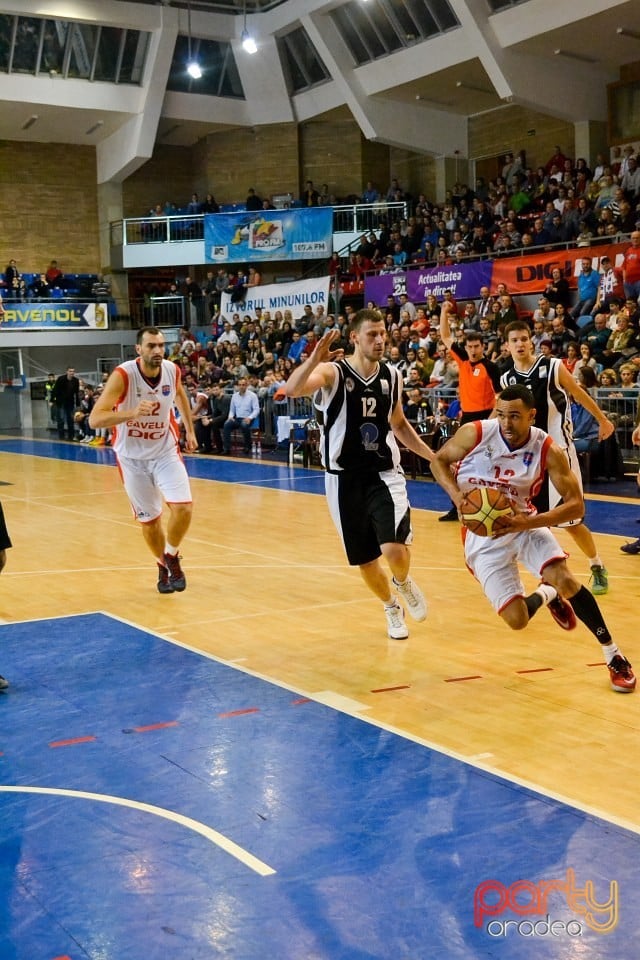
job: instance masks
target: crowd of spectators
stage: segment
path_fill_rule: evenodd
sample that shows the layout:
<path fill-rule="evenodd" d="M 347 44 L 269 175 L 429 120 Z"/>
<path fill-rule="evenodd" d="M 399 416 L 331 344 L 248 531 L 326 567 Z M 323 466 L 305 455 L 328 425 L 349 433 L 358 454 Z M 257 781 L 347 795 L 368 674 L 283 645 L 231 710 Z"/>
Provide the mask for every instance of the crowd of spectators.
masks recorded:
<path fill-rule="evenodd" d="M 39 273 L 20 270 L 16 259 L 12 258 L 5 268 L 4 275 L 0 277 L 0 306 L 3 300 L 16 302 L 37 301 L 47 301 L 63 297 L 68 298 L 73 297 L 93 300 L 100 302 L 107 300 L 111 297 L 111 283 L 102 274 L 92 275 L 65 274 L 59 267 L 57 260 L 51 260 L 47 270 Z"/>
<path fill-rule="evenodd" d="M 610 164 L 598 153 L 592 169 L 584 158 L 569 159 L 558 145 L 546 164 L 535 169 L 526 166 L 523 155 L 507 154 L 501 175 L 488 182 L 478 177 L 473 188 L 459 182 L 446 194 L 444 203 L 434 204 L 421 193 L 415 201 L 394 179 L 385 195 L 379 193 L 372 181 L 368 182 L 360 198 L 362 202 L 373 203 L 391 199 L 405 201 L 410 211 L 408 216 L 390 223 L 381 215 L 377 229 L 362 234 L 356 247 L 350 252 L 348 264 L 340 264 L 335 256 L 329 262 L 329 271 L 359 281 L 367 272 L 396 273 L 413 264 L 431 264 L 448 265 L 482 257 L 505 257 L 531 253 L 533 248 L 546 248 L 558 244 L 573 244 L 586 247 L 615 241 L 635 230 L 640 220 L 640 167 L 631 147 L 625 148 Z"/>

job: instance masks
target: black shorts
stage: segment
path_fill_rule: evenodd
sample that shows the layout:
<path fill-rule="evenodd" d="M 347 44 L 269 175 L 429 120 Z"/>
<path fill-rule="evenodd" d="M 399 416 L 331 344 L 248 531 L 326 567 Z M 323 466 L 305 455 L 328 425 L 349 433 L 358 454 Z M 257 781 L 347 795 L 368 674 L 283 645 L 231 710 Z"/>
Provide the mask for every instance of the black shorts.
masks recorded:
<path fill-rule="evenodd" d="M 381 554 L 380 544 L 397 543 L 411 544 L 412 532 L 405 478 L 403 472 L 395 468 L 381 473 L 357 472 L 325 473 L 325 486 L 330 513 L 343 542 L 349 564 L 359 566 L 376 560 Z"/>

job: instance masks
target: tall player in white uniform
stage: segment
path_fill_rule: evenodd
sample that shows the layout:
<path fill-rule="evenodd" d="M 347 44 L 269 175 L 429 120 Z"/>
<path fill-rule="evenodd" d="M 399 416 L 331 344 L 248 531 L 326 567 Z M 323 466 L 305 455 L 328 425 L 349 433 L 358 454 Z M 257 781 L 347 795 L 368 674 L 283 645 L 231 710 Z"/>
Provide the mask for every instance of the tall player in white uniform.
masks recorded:
<path fill-rule="evenodd" d="M 566 564 L 566 555 L 548 527 L 579 519 L 585 513 L 582 491 L 569 465 L 565 452 L 545 432 L 534 426 L 536 414 L 533 393 L 522 385 L 504 388 L 496 403 L 497 418 L 463 425 L 435 456 L 431 465 L 433 475 L 460 509 L 470 488 L 483 486 L 497 488 L 512 500 L 517 512 L 509 521 L 504 533 L 491 537 L 481 537 L 463 528 L 465 560 L 496 611 L 511 629 L 522 630 L 541 606 L 546 604 L 558 624 L 565 629 L 574 629 L 578 617 L 599 641 L 609 669 L 611 688 L 617 692 L 633 692 L 636 682 L 631 666 L 612 639 L 594 596 L 576 580 Z M 545 512 L 538 513 L 532 501 L 539 491 L 547 475 L 560 495 L 560 503 Z M 519 562 L 535 576 L 544 577 L 544 581 L 530 596 L 525 596 L 518 568 Z M 455 477 L 450 470 L 455 464 Z"/>
<path fill-rule="evenodd" d="M 330 346 L 341 336 L 338 330 L 329 330 L 316 345 L 309 358 L 293 371 L 285 386 L 286 395 L 294 397 L 321 393 L 315 400 L 322 432 L 321 449 L 329 509 L 342 540 L 349 564 L 358 567 L 367 586 L 383 602 L 389 638 L 403 639 L 408 636 L 403 609 L 396 596 L 401 597 L 415 621 L 425 620 L 426 604 L 421 592 L 409 576 L 410 558 L 408 546 L 412 540 L 409 505 L 396 437 L 419 456 L 430 460 L 433 454 L 407 421 L 402 408 L 402 379 L 397 369 L 382 362 L 387 332 L 381 314 L 376 310 L 363 309 L 355 315 L 350 336 L 355 351 L 345 359 L 333 360 Z M 383 555 L 393 575 L 393 589 L 379 559 Z"/>
<path fill-rule="evenodd" d="M 514 366 L 502 375 L 500 382 L 502 387 L 518 384 L 528 387 L 534 395 L 536 411 L 535 425 L 547 432 L 566 453 L 571 468 L 581 489 L 582 483 L 580 467 L 572 437 L 573 427 L 571 417 L 570 401 L 571 397 L 587 409 L 599 423 L 599 440 L 605 439 L 614 432 L 614 425 L 591 397 L 576 381 L 560 359 L 536 355 L 528 324 L 524 320 L 510 322 L 504 330 Z M 595 595 L 608 593 L 608 577 L 591 532 L 583 520 L 562 524 L 588 559 L 592 573 L 591 588 Z M 560 495 L 552 481 L 547 478 L 535 504 L 539 511 L 545 511 L 559 503 Z"/>
<path fill-rule="evenodd" d="M 165 343 L 162 332 L 154 327 L 144 327 L 138 332 L 136 348 L 138 359 L 123 362 L 114 370 L 90 415 L 90 423 L 93 428 L 112 428 L 112 444 L 127 494 L 136 517 L 141 523 L 144 538 L 158 564 L 158 591 L 164 594 L 184 591 L 187 581 L 180 565 L 179 547 L 190 525 L 192 513 L 192 499 L 189 480 L 179 447 L 179 430 L 174 413 L 174 404 L 178 409 L 185 428 L 187 450 L 194 451 L 197 447 L 189 401 L 181 381 L 180 371 L 176 365 L 164 359 Z M 166 537 L 162 525 L 163 497 L 169 507 L 169 516 Z"/>

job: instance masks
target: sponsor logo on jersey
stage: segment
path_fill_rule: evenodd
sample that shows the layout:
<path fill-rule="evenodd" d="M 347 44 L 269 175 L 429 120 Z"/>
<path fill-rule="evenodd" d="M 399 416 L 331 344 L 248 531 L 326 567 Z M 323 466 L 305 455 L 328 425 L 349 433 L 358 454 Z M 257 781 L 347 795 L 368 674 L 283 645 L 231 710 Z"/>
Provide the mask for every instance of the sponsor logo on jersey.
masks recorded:
<path fill-rule="evenodd" d="M 163 385 L 162 388 L 162 392 L 163 396 L 169 396 L 171 392 L 171 386 L 169 385 Z"/>
<path fill-rule="evenodd" d="M 345 388 L 347 392 L 351 392 L 355 389 L 355 384 L 353 380 L 349 377 L 348 376 L 345 380 Z"/>

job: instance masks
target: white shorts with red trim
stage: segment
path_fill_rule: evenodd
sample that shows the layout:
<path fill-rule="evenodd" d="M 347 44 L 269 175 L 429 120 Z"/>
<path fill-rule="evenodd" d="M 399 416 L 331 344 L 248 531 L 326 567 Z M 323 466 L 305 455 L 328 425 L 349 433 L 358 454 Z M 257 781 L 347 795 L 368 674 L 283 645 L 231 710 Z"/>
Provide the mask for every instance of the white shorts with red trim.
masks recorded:
<path fill-rule="evenodd" d="M 178 452 L 172 449 L 159 459 L 136 459 L 119 456 L 117 459 L 124 486 L 135 516 L 141 522 L 150 522 L 162 514 L 163 500 L 169 503 L 192 503 L 192 497 L 188 475 L 183 461 Z"/>

